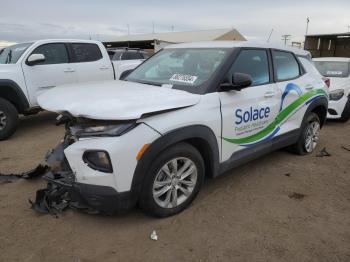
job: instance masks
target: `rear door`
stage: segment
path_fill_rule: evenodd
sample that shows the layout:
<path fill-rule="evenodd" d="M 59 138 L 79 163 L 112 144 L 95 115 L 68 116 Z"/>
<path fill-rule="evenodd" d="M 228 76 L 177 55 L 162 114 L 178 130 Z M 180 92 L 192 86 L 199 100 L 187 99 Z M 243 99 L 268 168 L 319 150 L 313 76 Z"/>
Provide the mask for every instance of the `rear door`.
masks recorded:
<path fill-rule="evenodd" d="M 76 43 L 72 42 L 74 43 L 70 43 L 70 51 L 72 59 L 72 63 L 75 67 L 77 71 L 78 82 L 97 81 L 106 80 L 110 80 L 114 79 L 114 75 L 113 71 L 112 64 L 107 53 L 105 57 L 103 55 L 100 48 L 98 44 L 92 43 Z"/>
<path fill-rule="evenodd" d="M 225 161 L 232 157 L 234 153 L 246 149 L 251 149 L 245 151 L 247 155 L 239 153 L 242 156 L 249 157 L 249 154 L 260 153 L 264 150 L 269 150 L 271 146 L 270 138 L 274 135 L 275 129 L 273 123 L 278 113 L 280 96 L 276 84 L 273 82 L 271 62 L 268 50 L 262 49 L 242 49 L 233 63 L 227 78 L 234 73 L 243 73 L 248 74 L 253 78 L 253 83 L 250 87 L 237 91 L 220 92 L 220 96 L 222 116 L 222 161 Z"/>
<path fill-rule="evenodd" d="M 44 44 L 37 47 L 30 53 L 28 57 L 32 54 L 43 54 L 45 57 L 45 61 L 35 65 L 31 66 L 27 65 L 25 60 L 22 64 L 24 74 L 26 81 L 30 102 L 33 105 L 37 105 L 37 97 L 43 92 L 48 89 L 59 85 L 73 83 L 77 83 L 77 76 L 75 70 L 74 65 L 69 63 L 69 57 L 66 43 L 50 43 L 48 44 Z"/>

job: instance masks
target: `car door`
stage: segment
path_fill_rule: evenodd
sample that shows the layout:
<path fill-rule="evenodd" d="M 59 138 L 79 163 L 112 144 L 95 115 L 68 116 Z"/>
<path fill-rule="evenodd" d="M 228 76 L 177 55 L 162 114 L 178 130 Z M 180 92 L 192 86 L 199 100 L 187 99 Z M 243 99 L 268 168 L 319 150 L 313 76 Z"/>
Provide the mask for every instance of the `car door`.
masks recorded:
<path fill-rule="evenodd" d="M 27 64 L 27 59 L 23 61 L 22 66 L 23 71 L 26 81 L 30 102 L 33 105 L 37 105 L 37 97 L 43 92 L 48 89 L 59 85 L 77 82 L 77 77 L 74 66 L 69 63 L 69 58 L 67 49 L 65 43 L 49 43 L 47 44 L 43 44 L 37 47 L 30 53 L 28 57 L 33 54 L 43 54 L 45 57 L 45 61 L 36 64 L 31 66 Z"/>
<path fill-rule="evenodd" d="M 107 53 L 105 57 L 103 56 L 100 48 L 97 44 L 93 43 L 74 43 L 74 42 L 69 45 L 71 50 L 72 62 L 76 69 L 79 83 L 91 81 L 95 81 L 110 80 L 114 79 L 114 75 L 111 61 Z"/>
<path fill-rule="evenodd" d="M 235 159 L 236 155 L 240 159 L 247 159 L 254 154 L 265 152 L 271 148 L 271 139 L 279 128 L 273 125 L 278 112 L 279 100 L 280 95 L 276 85 L 273 81 L 269 51 L 265 49 L 242 49 L 233 63 L 227 77 L 229 77 L 235 73 L 242 73 L 249 74 L 252 78 L 253 82 L 251 86 L 238 91 L 232 91 L 220 92 L 220 97 L 222 117 L 222 161 Z M 240 154 L 235 153 L 240 152 Z"/>
<path fill-rule="evenodd" d="M 288 51 L 276 50 L 272 50 L 272 58 L 274 66 L 274 75 L 278 91 L 282 94 L 279 107 L 279 115 L 284 117 L 280 117 L 279 122 L 280 130 L 279 135 L 285 134 L 299 128 L 303 119 L 303 117 L 307 108 L 307 102 L 304 97 L 305 94 L 312 91 L 315 87 L 319 86 L 318 80 L 314 78 L 311 73 L 306 72 L 294 54 Z"/>

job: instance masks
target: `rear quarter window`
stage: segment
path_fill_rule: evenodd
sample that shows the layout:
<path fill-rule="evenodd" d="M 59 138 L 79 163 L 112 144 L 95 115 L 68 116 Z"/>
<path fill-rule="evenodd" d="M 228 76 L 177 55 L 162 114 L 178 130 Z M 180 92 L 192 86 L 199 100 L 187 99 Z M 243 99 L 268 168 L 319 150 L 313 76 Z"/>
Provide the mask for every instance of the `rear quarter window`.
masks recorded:
<path fill-rule="evenodd" d="M 275 74 L 277 81 L 285 81 L 297 78 L 301 75 L 299 64 L 296 59 L 294 55 L 292 53 L 281 51 L 273 51 L 272 53 L 275 72 Z"/>

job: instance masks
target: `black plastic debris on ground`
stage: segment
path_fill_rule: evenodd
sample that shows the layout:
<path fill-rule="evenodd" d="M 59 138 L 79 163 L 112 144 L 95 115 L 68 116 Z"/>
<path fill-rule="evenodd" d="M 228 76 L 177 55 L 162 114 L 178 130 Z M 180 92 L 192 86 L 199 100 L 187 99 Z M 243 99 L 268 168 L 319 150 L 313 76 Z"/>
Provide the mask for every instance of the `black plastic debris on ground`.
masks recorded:
<path fill-rule="evenodd" d="M 25 179 L 31 179 L 44 175 L 48 170 L 48 166 L 44 165 L 38 165 L 37 167 L 29 171 L 23 173 L 17 174 L 4 174 L 0 173 L 0 183 L 10 183 L 17 180 L 22 178 Z"/>
<path fill-rule="evenodd" d="M 329 157 L 332 155 L 326 150 L 325 146 L 316 156 L 317 157 Z"/>
<path fill-rule="evenodd" d="M 348 147 L 346 147 L 342 145 L 341 148 L 349 152 L 350 152 L 350 148 Z"/>
<path fill-rule="evenodd" d="M 293 192 L 294 193 L 289 194 L 288 197 L 292 199 L 299 200 L 305 199 L 304 198 L 306 195 L 305 194 Z"/>

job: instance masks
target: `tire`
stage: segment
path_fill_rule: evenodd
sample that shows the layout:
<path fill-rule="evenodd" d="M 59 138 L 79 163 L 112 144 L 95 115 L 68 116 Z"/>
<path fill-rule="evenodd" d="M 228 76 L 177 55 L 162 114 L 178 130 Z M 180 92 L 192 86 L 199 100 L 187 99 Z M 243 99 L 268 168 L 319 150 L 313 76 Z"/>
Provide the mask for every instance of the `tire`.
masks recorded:
<path fill-rule="evenodd" d="M 344 109 L 342 115 L 340 119 L 341 122 L 347 122 L 350 118 L 350 97 L 349 97 Z"/>
<path fill-rule="evenodd" d="M 150 215 L 158 217 L 166 217 L 174 215 L 182 211 L 188 206 L 189 206 L 198 193 L 203 183 L 205 171 L 204 162 L 202 157 L 198 150 L 189 144 L 185 143 L 179 143 L 168 148 L 161 152 L 152 163 L 146 174 L 142 188 L 140 193 L 139 204 L 143 211 Z M 172 161 L 176 161 L 177 168 L 177 172 L 174 172 L 174 166 Z M 184 171 L 180 174 L 175 174 L 180 171 Z M 180 169 L 186 165 L 185 170 Z M 187 174 L 191 174 L 186 177 L 183 176 Z M 176 203 L 175 200 L 175 193 L 176 191 Z"/>
<path fill-rule="evenodd" d="M 314 151 L 318 143 L 319 137 L 320 128 L 321 124 L 320 125 L 320 120 L 317 114 L 313 113 L 310 113 L 305 120 L 302 125 L 301 132 L 301 134 L 297 142 L 289 148 L 291 152 L 301 155 L 305 155 L 310 154 Z M 311 143 L 309 147 L 308 145 L 309 141 Z"/>
<path fill-rule="evenodd" d="M 18 112 L 14 105 L 6 100 L 2 98 L 0 98 L 0 141 L 8 138 L 16 131 L 18 124 L 19 121 Z"/>

